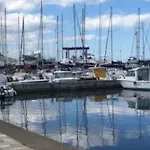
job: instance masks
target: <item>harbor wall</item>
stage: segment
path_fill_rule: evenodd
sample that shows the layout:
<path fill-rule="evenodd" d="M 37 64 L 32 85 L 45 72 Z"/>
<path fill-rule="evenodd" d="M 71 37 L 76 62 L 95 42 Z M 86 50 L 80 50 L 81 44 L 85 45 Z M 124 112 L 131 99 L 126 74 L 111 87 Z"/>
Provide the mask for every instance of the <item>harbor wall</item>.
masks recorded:
<path fill-rule="evenodd" d="M 87 90 L 105 89 L 108 88 L 121 88 L 119 81 L 115 80 L 81 80 L 79 81 L 56 82 L 23 82 L 10 83 L 9 85 L 13 88 L 18 92 L 41 92 L 46 91 L 51 92 L 70 91 Z"/>
<path fill-rule="evenodd" d="M 5 122 L 1 120 L 0 121 L 0 132 L 8 136 L 21 143 L 25 146 L 27 146 L 35 150 L 73 150 L 74 148 L 68 146 L 58 142 L 45 136 L 42 136 L 36 133 L 26 130 L 22 128 L 9 123 Z M 20 149 L 20 150 L 22 149 L 18 147 L 18 150 Z M 13 149 L 15 150 L 16 149 L 12 147 L 12 149 Z M 24 149 L 25 150 L 23 147 L 22 150 Z M 5 150 L 5 147 L 4 148 Z"/>

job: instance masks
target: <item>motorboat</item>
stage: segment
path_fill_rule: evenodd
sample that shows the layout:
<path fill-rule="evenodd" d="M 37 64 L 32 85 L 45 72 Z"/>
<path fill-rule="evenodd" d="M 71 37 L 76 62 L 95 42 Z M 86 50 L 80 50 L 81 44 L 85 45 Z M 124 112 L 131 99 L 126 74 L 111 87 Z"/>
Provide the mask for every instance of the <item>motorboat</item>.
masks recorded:
<path fill-rule="evenodd" d="M 121 77 L 122 78 L 118 79 L 119 80 L 122 87 L 127 89 L 146 90 L 150 90 L 150 67 L 140 67 L 136 68 L 133 69 L 129 70 L 128 70 L 126 75 Z"/>

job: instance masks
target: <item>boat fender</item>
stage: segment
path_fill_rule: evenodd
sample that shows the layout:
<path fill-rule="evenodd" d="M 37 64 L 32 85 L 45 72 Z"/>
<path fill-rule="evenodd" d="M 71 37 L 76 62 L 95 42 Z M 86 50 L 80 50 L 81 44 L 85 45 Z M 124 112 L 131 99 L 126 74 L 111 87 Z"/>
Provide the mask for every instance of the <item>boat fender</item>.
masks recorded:
<path fill-rule="evenodd" d="M 136 81 L 134 81 L 133 84 L 136 85 Z"/>

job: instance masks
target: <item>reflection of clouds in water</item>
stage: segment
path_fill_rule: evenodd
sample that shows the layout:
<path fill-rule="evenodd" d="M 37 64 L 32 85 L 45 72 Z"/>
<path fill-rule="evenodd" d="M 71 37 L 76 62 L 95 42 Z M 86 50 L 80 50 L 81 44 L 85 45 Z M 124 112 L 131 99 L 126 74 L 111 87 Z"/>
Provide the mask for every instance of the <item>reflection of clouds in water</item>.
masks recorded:
<path fill-rule="evenodd" d="M 113 100 L 114 106 L 112 105 L 112 101 L 111 99 L 99 102 L 90 102 L 87 106 L 88 115 L 92 114 L 96 114 L 100 113 L 101 109 L 103 109 L 103 114 L 104 116 L 108 116 L 108 113 L 112 113 L 112 112 L 116 115 L 130 116 L 134 116 L 137 115 L 135 111 L 135 109 L 131 109 L 129 106 L 128 101 L 126 101 L 126 98 L 122 97 L 118 97 L 119 101 Z M 150 110 L 144 110 L 145 114 L 146 113 L 150 112 Z M 129 101 L 133 101 L 133 99 L 129 98 L 128 99 Z M 134 102 L 136 102 L 136 100 L 134 97 Z M 137 109 L 136 111 L 138 111 Z"/>
<path fill-rule="evenodd" d="M 58 141 L 77 147 L 78 144 L 80 148 L 87 149 L 90 147 L 115 146 L 118 144 L 119 140 L 131 139 L 135 139 L 139 137 L 139 128 L 136 130 L 135 126 L 138 125 L 138 121 L 136 121 L 137 114 L 134 109 L 128 108 L 127 102 L 123 100 L 120 96 L 118 100 L 111 101 L 111 96 L 108 96 L 110 100 L 100 101 L 94 101 L 92 97 L 77 99 L 68 100 L 65 105 L 61 98 L 57 99 L 51 99 L 26 101 L 20 102 L 22 101 L 17 101 L 11 106 L 9 106 L 9 116 L 10 122 L 19 126 L 23 123 L 25 128 L 25 123 L 29 124 L 28 125 L 28 129 L 34 132 L 36 132 L 42 135 L 46 132 L 46 135 Z M 77 108 L 78 107 L 78 128 L 77 125 Z M 147 133 L 143 128 L 142 134 Z M 148 129 L 146 125 L 147 131 L 150 130 L 150 126 Z M 78 140 L 77 138 L 77 128 L 78 129 Z M 132 126 L 133 122 L 134 126 L 130 128 L 127 127 Z M 2 119 L 2 115 L 0 111 L 0 115 Z M 146 120 L 149 116 L 145 116 Z M 114 125 L 112 124 L 114 120 Z M 77 145 L 77 140 L 79 141 Z"/>
<path fill-rule="evenodd" d="M 105 101 L 104 103 L 98 104 L 97 105 L 93 103 L 93 104 L 88 105 L 87 110 L 89 115 L 90 114 L 96 114 L 100 113 L 101 109 L 100 111 L 101 107 L 103 110 L 103 115 L 108 116 L 109 111 L 110 113 L 114 112 L 115 115 L 129 115 L 127 116 L 132 115 L 132 117 L 135 113 L 135 112 L 134 110 L 124 106 L 124 104 L 119 102 L 113 102 L 115 103 L 114 105 L 114 109 L 113 107 L 110 103 L 110 101 L 108 106 Z"/>
<path fill-rule="evenodd" d="M 147 131 L 143 130 L 143 131 L 136 130 L 134 128 L 134 131 L 133 129 L 131 133 L 131 130 L 127 131 L 126 132 L 124 135 L 125 138 L 128 139 L 136 139 L 141 135 L 139 134 L 143 134 Z"/>
<path fill-rule="evenodd" d="M 101 132 L 96 133 L 94 132 L 89 132 L 87 136 L 85 132 L 80 132 L 79 130 L 79 136 L 78 134 L 79 139 L 77 144 L 77 136 L 76 129 L 72 127 L 67 127 L 67 129 L 66 133 L 62 133 L 61 137 L 59 133 L 59 132 L 53 134 L 49 134 L 48 136 L 58 141 L 62 141 L 64 143 L 72 143 L 70 144 L 74 147 L 77 147 L 78 144 L 80 148 L 86 149 L 90 147 L 94 147 L 98 146 L 101 147 L 106 145 L 108 146 L 112 146 L 116 145 L 116 141 L 118 140 L 113 141 L 112 129 L 104 127 L 103 131 L 104 129 L 103 136 Z"/>
<path fill-rule="evenodd" d="M 43 109 L 43 101 L 45 104 L 46 116 L 46 120 L 54 120 L 58 117 L 58 113 L 56 111 L 55 107 L 54 107 L 51 105 L 49 100 L 44 100 L 46 101 L 40 100 L 36 100 L 38 101 L 26 101 L 26 107 L 25 105 L 25 101 L 17 101 L 14 105 L 10 106 L 9 107 L 9 116 L 10 122 L 16 124 L 21 124 L 23 120 L 24 122 L 25 117 L 27 117 L 27 119 L 29 122 L 36 123 L 41 123 L 43 115 L 43 113 L 44 113 L 42 109 Z M 2 112 L 0 112 L 2 119 Z M 5 112 L 7 111 L 5 110 L 4 110 Z M 7 115 L 6 117 L 8 117 Z"/>

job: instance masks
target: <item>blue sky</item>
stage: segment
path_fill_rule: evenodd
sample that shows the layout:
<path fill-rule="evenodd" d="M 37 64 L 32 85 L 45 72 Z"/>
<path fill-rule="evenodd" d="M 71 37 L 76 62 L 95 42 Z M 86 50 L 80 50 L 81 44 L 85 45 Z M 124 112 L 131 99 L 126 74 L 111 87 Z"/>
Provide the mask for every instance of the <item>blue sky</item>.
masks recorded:
<path fill-rule="evenodd" d="M 76 4 L 76 9 L 79 21 L 81 25 L 81 11 L 85 3 L 86 6 L 86 46 L 90 46 L 90 53 L 95 54 L 96 59 L 100 58 L 99 57 L 98 42 L 98 31 L 99 7 L 100 1 L 102 4 L 102 18 L 103 34 L 101 38 L 102 40 L 102 58 L 104 55 L 109 18 L 110 8 L 112 5 L 113 9 L 113 40 L 114 56 L 114 60 L 120 60 L 118 59 L 126 60 L 131 54 L 131 50 L 135 28 L 135 23 L 137 19 L 137 15 L 138 7 L 142 8 L 141 9 L 141 20 L 144 22 L 145 32 L 147 32 L 147 27 L 150 21 L 150 2 L 143 0 L 100 0 L 50 0 L 43 0 L 43 7 L 44 15 L 43 13 L 44 33 L 44 57 L 48 58 L 56 56 L 56 42 L 55 38 L 56 20 L 56 16 L 61 17 L 62 13 L 64 17 L 64 46 L 74 46 L 74 42 L 73 35 L 74 35 L 73 28 L 73 4 Z M 20 21 L 24 15 L 25 19 L 25 27 L 26 49 L 26 53 L 30 53 L 37 50 L 38 46 L 38 39 L 40 16 L 40 0 L 0 0 L 1 6 L 1 16 L 3 16 L 3 11 L 6 6 L 7 10 L 8 40 L 8 55 L 13 57 L 18 58 L 17 21 L 19 15 Z M 146 44 L 146 58 L 149 58 L 150 52 Z M 108 58 L 110 58 L 110 41 L 109 44 L 107 54 Z M 135 55 L 136 50 L 134 45 L 133 55 Z M 78 26 L 77 28 L 77 37 L 79 38 Z M 141 41 L 141 56 L 142 54 L 142 39 Z M 81 46 L 80 40 L 76 45 Z M 61 35 L 59 32 L 60 40 L 61 40 Z M 61 42 L 60 43 L 60 52 L 61 50 Z M 61 24 L 58 25 L 61 27 Z M 21 29 L 21 22 L 20 27 Z"/>

